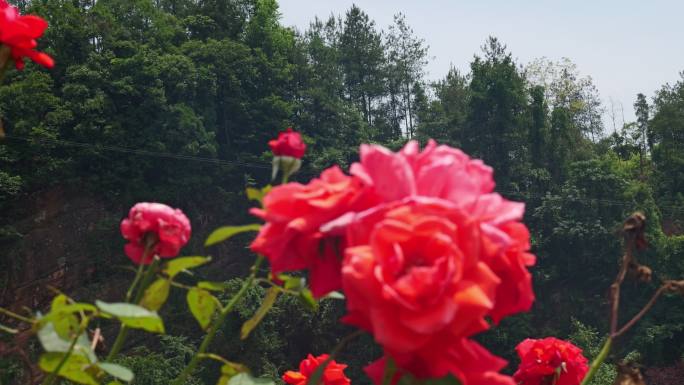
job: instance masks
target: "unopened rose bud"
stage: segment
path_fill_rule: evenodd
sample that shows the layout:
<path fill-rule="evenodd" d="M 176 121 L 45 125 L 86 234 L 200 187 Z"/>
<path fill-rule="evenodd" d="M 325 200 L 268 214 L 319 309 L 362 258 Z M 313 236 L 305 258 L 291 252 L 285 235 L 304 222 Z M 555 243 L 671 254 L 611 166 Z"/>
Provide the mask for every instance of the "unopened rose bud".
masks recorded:
<path fill-rule="evenodd" d="M 286 131 L 280 132 L 277 139 L 269 141 L 269 145 L 274 155 L 272 173 L 272 181 L 276 178 L 278 172 L 282 171 L 285 180 L 300 169 L 301 165 L 301 159 L 304 155 L 306 150 L 306 145 L 302 140 L 300 133 L 294 131 L 289 127 Z"/>

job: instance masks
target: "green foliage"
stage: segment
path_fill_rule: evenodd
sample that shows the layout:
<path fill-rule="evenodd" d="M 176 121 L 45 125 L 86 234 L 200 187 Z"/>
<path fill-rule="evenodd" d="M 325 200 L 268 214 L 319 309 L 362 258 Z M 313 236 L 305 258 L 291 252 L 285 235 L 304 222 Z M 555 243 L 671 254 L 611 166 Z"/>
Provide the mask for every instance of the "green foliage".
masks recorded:
<path fill-rule="evenodd" d="M 131 351 L 128 355 L 118 358 L 116 362 L 128 368 L 135 374 L 135 378 L 131 385 L 167 385 L 178 375 L 189 358 L 194 352 L 195 347 L 188 343 L 187 338 L 183 337 L 167 336 L 161 336 L 158 346 L 155 346 L 153 350 L 145 346 L 138 346 Z M 192 377 L 186 381 L 186 385 L 205 385 L 196 377 Z"/>
<path fill-rule="evenodd" d="M 568 337 L 572 342 L 583 350 L 583 353 L 590 361 L 597 357 L 602 347 L 605 336 L 600 333 L 595 329 L 585 325 L 574 318 L 572 324 L 574 331 Z M 609 363 L 604 362 L 599 368 L 595 376 L 590 383 L 590 385 L 612 385 L 615 379 L 617 372 L 614 365 Z"/>

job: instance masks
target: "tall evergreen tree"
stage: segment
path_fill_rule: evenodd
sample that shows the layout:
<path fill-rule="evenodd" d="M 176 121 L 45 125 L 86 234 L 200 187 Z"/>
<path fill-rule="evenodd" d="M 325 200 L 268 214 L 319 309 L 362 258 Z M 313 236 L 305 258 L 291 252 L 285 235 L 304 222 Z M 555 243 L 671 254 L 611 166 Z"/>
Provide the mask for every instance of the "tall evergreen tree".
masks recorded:
<path fill-rule="evenodd" d="M 483 159 L 496 170 L 501 185 L 507 187 L 512 180 L 512 165 L 526 159 L 524 140 L 527 136 L 526 128 L 523 123 L 526 106 L 525 82 L 510 53 L 506 51 L 506 47 L 497 38 L 491 37 L 483 47 L 483 57 L 476 56 L 471 65 L 472 77 L 469 88 L 469 112 L 462 140 L 466 151 Z"/>
<path fill-rule="evenodd" d="M 360 108 L 367 124 L 373 125 L 373 112 L 375 105 L 384 92 L 384 75 L 382 69 L 382 65 L 384 58 L 381 33 L 376 30 L 374 21 L 370 20 L 367 14 L 355 5 L 346 12 L 343 31 L 340 40 L 340 46 L 341 62 L 344 70 L 346 93 L 348 98 Z"/>

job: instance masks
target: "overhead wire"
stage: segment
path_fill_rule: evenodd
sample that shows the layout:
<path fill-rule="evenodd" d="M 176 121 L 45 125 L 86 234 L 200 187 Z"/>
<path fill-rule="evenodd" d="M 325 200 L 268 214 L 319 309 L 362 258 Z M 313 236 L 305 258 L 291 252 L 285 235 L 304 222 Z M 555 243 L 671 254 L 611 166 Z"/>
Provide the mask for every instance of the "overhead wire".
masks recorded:
<path fill-rule="evenodd" d="M 248 167 L 258 169 L 265 169 L 270 170 L 272 166 L 270 163 L 261 163 L 222 159 L 155 151 L 108 145 L 80 142 L 60 139 L 40 138 L 31 138 L 7 134 L 5 138 L 22 141 L 51 144 L 74 147 L 87 148 L 93 150 L 102 150 L 146 156 L 165 158 L 208 163 L 219 165 Z M 635 206 L 627 202 L 600 198 L 571 198 L 565 197 L 571 200 L 631 208 Z M 497 190 L 502 194 L 514 196 L 518 196 L 529 199 L 542 199 L 548 196 L 548 192 L 544 194 L 506 190 Z M 676 206 L 668 205 L 658 205 L 659 208 L 684 215 L 684 209 Z M 313 170 L 310 172 L 305 171 L 301 174 L 316 176 L 315 172 L 321 170 Z"/>

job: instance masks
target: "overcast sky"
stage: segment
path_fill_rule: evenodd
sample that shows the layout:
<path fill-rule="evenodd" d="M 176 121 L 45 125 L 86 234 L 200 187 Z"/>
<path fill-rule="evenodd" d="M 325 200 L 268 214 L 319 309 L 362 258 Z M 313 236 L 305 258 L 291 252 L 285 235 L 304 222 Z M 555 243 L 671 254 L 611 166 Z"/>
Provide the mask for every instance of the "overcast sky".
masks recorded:
<path fill-rule="evenodd" d="M 625 118 L 628 122 L 634 118 L 632 106 L 638 92 L 644 93 L 650 98 L 664 83 L 680 80 L 679 72 L 684 70 L 684 0 L 575 0 L 569 1 L 547 0 L 279 0 L 283 24 L 304 30 L 315 16 L 326 19 L 331 13 L 342 14 L 354 3 L 362 9 L 384 29 L 391 24 L 394 13 L 402 12 L 418 36 L 424 38 L 430 48 L 429 79 L 443 78 L 451 64 L 466 72 L 470 62 L 490 34 L 495 36 L 505 43 L 519 63 L 524 64 L 538 57 L 546 57 L 553 60 L 567 57 L 577 64 L 582 75 L 590 75 L 600 92 L 606 106 L 609 110 L 611 98 L 619 114 L 620 102 L 624 108 Z M 612 131 L 612 123 L 606 121 L 606 129 Z"/>

